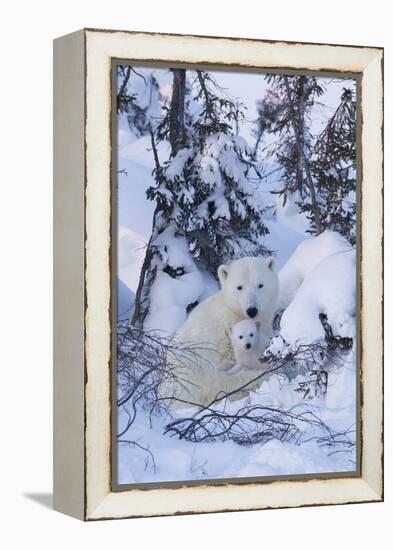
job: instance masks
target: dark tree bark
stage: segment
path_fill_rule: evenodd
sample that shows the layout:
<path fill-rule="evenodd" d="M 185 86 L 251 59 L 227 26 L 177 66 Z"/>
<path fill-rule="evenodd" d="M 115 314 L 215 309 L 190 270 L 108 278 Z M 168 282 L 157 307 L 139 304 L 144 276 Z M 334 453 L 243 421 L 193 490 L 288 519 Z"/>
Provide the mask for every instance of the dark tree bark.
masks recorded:
<path fill-rule="evenodd" d="M 186 69 L 172 69 L 173 73 L 173 88 L 170 112 L 169 121 L 169 139 L 171 146 L 173 156 L 179 150 L 184 141 L 185 137 L 184 117 L 185 99 Z"/>
<path fill-rule="evenodd" d="M 135 298 L 134 312 L 130 324 L 135 327 L 142 328 L 150 307 L 150 300 L 149 296 L 151 287 L 154 282 L 156 275 L 156 267 L 152 270 L 152 263 L 154 256 L 160 253 L 154 247 L 154 240 L 157 235 L 159 229 L 164 229 L 157 227 L 157 223 L 158 205 L 154 212 L 152 228 L 152 234 L 148 243 L 144 260 L 141 270 L 138 286 Z M 169 138 L 173 156 L 182 146 L 185 139 L 185 128 L 184 121 L 185 99 L 186 69 L 173 69 L 173 88 L 172 97 L 169 115 Z M 149 130 L 154 158 L 155 164 L 155 173 L 156 181 L 159 182 L 162 174 L 162 169 L 160 165 L 152 127 L 150 126 Z"/>
<path fill-rule="evenodd" d="M 304 146 L 304 128 L 301 127 L 299 116 L 296 116 L 296 110 L 293 104 L 291 97 L 289 84 L 287 75 L 284 79 L 289 105 L 291 112 L 291 122 L 294 133 L 295 141 L 299 157 L 300 166 L 303 166 L 307 184 L 310 192 L 311 204 L 314 217 L 315 226 L 317 235 L 321 233 L 322 229 L 320 221 L 319 209 L 316 197 L 315 185 L 314 184 L 308 160 L 305 155 Z"/>
<path fill-rule="evenodd" d="M 141 270 L 138 286 L 135 297 L 135 299 L 133 315 L 130 321 L 130 325 L 136 328 L 141 328 L 147 314 L 148 310 L 145 306 L 146 306 L 146 287 L 148 283 L 148 274 L 152 259 L 151 242 L 151 237 L 148 243 L 144 260 Z"/>
<path fill-rule="evenodd" d="M 152 234 L 147 245 L 145 257 L 142 266 L 137 289 L 135 297 L 134 310 L 130 325 L 137 328 L 141 328 L 148 312 L 149 306 L 146 302 L 148 299 L 148 292 L 155 277 L 155 273 L 151 273 L 151 264 L 153 256 L 153 249 L 152 251 L 154 237 L 157 232 L 157 225 L 156 220 L 158 208 L 156 207 L 153 217 L 152 230 Z M 152 131 L 151 125 L 149 129 L 151 140 L 152 148 L 154 156 L 156 173 L 156 177 L 160 177 L 161 171 L 153 130 Z"/>
<path fill-rule="evenodd" d="M 125 74 L 124 79 L 119 91 L 118 95 L 121 97 L 125 94 L 126 90 L 130 77 L 132 68 L 131 66 L 127 66 L 125 70 Z"/>
<path fill-rule="evenodd" d="M 305 197 L 304 196 L 304 191 L 303 186 L 304 180 L 303 176 L 304 172 L 304 164 L 305 138 L 304 134 L 305 130 L 304 126 L 305 122 L 305 106 L 304 95 L 305 91 L 306 77 L 300 75 L 299 80 L 299 99 L 297 103 L 297 116 L 295 122 L 298 129 L 298 133 L 299 147 L 296 148 L 299 149 L 303 152 L 299 157 L 299 161 L 298 161 L 296 178 L 297 182 L 297 187 L 301 198 Z"/>

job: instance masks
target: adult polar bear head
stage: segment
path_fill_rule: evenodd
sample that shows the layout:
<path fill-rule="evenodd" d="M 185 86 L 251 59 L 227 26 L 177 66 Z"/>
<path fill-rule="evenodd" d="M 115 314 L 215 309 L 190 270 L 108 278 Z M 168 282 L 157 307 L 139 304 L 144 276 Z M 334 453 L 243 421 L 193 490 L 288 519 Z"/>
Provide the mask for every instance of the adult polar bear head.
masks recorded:
<path fill-rule="evenodd" d="M 260 320 L 266 317 L 266 309 L 275 309 L 278 293 L 279 282 L 275 267 L 275 258 L 271 257 L 266 260 L 254 257 L 245 257 L 234 261 L 229 265 L 221 265 L 218 270 L 218 275 L 226 305 L 239 317 L 245 319 Z"/>

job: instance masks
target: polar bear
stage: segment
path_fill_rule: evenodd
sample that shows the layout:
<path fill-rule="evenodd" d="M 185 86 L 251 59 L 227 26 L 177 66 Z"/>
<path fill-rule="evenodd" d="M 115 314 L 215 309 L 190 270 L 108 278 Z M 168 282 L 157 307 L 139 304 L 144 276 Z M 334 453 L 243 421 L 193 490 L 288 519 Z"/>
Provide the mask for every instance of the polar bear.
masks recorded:
<path fill-rule="evenodd" d="M 235 359 L 235 365 L 228 373 L 233 374 L 247 370 L 261 370 L 262 364 L 260 360 L 269 343 L 269 339 L 261 330 L 261 326 L 260 321 L 254 321 L 245 319 L 235 324 L 228 332 L 229 337 L 232 345 Z"/>
<path fill-rule="evenodd" d="M 262 332 L 269 339 L 272 333 L 272 324 L 278 300 L 279 286 L 274 257 L 266 259 L 252 257 L 245 257 L 234 261 L 229 265 L 221 265 L 217 271 L 221 287 L 219 292 L 197 306 L 176 333 L 174 338 L 179 348 L 189 350 L 179 359 L 178 355 L 172 359 L 174 376 L 182 381 L 175 386 L 168 380 L 161 386 L 161 396 L 166 399 L 175 398 L 170 405 L 180 407 L 187 401 L 204 405 L 209 403 L 221 392 L 229 393 L 256 377 L 255 371 L 251 371 L 234 374 L 227 373 L 234 367 L 235 361 L 232 345 L 228 335 L 228 330 L 239 321 L 246 319 L 258 321 Z"/>

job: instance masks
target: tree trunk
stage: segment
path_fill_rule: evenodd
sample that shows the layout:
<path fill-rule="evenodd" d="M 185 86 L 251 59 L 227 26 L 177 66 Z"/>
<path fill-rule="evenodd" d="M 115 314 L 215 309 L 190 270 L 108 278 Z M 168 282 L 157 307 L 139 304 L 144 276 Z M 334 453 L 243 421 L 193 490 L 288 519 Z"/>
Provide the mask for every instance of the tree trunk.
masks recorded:
<path fill-rule="evenodd" d="M 140 328 L 142 327 L 150 308 L 150 301 L 149 294 L 156 275 L 156 268 L 152 271 L 152 262 L 155 255 L 159 253 L 154 247 L 154 241 L 158 231 L 157 224 L 158 205 L 154 212 L 152 228 L 152 234 L 148 243 L 144 260 L 141 270 L 138 286 L 135 298 L 134 310 L 130 325 Z M 171 104 L 169 116 L 169 138 L 173 156 L 180 149 L 184 142 L 185 138 L 184 113 L 185 107 L 185 95 L 186 69 L 173 69 L 173 88 Z M 153 130 L 150 125 L 149 129 L 155 164 L 156 176 L 157 185 L 161 183 L 162 170 L 159 161 Z"/>
<path fill-rule="evenodd" d="M 252 157 L 256 162 L 257 158 L 257 154 L 259 146 L 261 140 L 264 132 L 260 131 L 259 130 L 258 134 L 254 147 Z"/>
<path fill-rule="evenodd" d="M 151 250 L 151 238 L 148 243 L 144 260 L 141 270 L 139 280 L 138 286 L 135 297 L 134 308 L 133 315 L 130 321 L 130 326 L 133 326 L 137 328 L 141 328 L 147 313 L 143 309 L 142 305 L 144 301 L 144 297 L 143 295 L 146 283 L 146 278 L 151 262 L 152 257 Z M 154 225 L 154 219 L 153 222 Z"/>
<path fill-rule="evenodd" d="M 172 150 L 172 155 L 175 155 L 183 143 L 185 138 L 184 118 L 185 98 L 185 85 L 186 69 L 172 69 L 173 73 L 173 88 L 169 120 L 169 139 Z"/>
<path fill-rule="evenodd" d="M 306 77 L 300 75 L 299 80 L 299 98 L 297 104 L 297 119 L 295 122 L 297 123 L 299 142 L 299 148 L 302 153 L 299 157 L 299 162 L 298 162 L 296 178 L 297 180 L 297 188 L 302 199 L 304 196 L 304 191 L 303 187 L 304 179 L 303 174 L 304 176 L 305 136 L 305 111 L 304 90 L 306 81 Z"/>
<path fill-rule="evenodd" d="M 144 260 L 142 266 L 135 298 L 133 315 L 130 321 L 130 326 L 134 326 L 141 329 L 146 316 L 148 312 L 148 306 L 144 308 L 144 303 L 147 297 L 147 292 L 150 288 L 152 283 L 154 282 L 154 278 L 150 281 L 147 280 L 149 272 L 151 271 L 151 264 L 153 257 L 153 252 L 152 248 L 154 239 L 157 233 L 157 225 L 156 220 L 158 209 L 157 205 L 153 214 L 152 233 L 147 246 Z M 157 150 L 154 138 L 154 134 L 150 124 L 149 129 L 156 170 L 156 178 L 161 177 L 161 167 L 159 161 Z"/>
<path fill-rule="evenodd" d="M 290 93 L 290 89 L 287 76 L 284 76 L 284 81 L 288 98 L 289 105 L 291 112 L 291 123 L 294 131 L 295 141 L 299 157 L 304 168 L 307 183 L 310 193 L 312 210 L 314 215 L 315 226 L 317 235 L 321 233 L 322 229 L 320 221 L 319 209 L 316 197 L 315 186 L 313 181 L 309 164 L 304 151 L 304 135 L 301 135 L 300 129 L 299 118 L 296 113 Z"/>

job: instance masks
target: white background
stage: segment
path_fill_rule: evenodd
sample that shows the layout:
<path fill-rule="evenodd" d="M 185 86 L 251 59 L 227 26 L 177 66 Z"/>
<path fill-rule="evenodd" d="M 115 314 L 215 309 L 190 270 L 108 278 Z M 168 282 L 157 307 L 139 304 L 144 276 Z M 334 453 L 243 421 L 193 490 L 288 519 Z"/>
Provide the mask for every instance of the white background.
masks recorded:
<path fill-rule="evenodd" d="M 307 549 L 386 548 L 392 539 L 392 483 L 391 478 L 392 444 L 391 401 L 392 335 L 391 267 L 392 194 L 391 190 L 392 126 L 392 33 L 387 1 L 360 2 L 355 0 L 323 1 L 289 0 L 274 2 L 243 0 L 238 3 L 207 0 L 153 1 L 112 0 L 106 3 L 95 0 L 60 0 L 49 2 L 37 0 L 2 3 L 0 108 L 1 158 L 1 300 L 1 428 L 0 543 L 3 548 L 131 548 L 238 548 Z M 133 520 L 81 523 L 50 510 L 52 429 L 51 393 L 52 381 L 51 319 L 52 315 L 51 281 L 52 185 L 51 145 L 52 103 L 52 39 L 83 27 L 123 29 L 385 46 L 386 140 L 385 144 L 386 182 L 386 366 L 386 500 L 384 504 L 361 505 Z"/>

